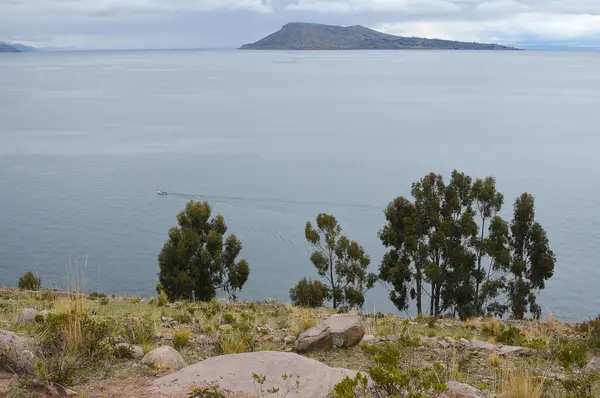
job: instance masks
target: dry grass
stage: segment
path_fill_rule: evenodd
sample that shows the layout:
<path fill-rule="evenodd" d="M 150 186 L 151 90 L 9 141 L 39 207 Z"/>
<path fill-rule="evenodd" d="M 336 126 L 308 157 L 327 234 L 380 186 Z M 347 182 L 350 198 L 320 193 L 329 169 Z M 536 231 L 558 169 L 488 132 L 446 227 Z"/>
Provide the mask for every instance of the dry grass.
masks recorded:
<path fill-rule="evenodd" d="M 297 337 L 304 331 L 316 325 L 318 320 L 315 316 L 311 310 L 298 309 L 298 312 L 290 319 L 291 327 L 294 336 Z"/>
<path fill-rule="evenodd" d="M 499 353 L 495 352 L 494 352 L 488 357 L 488 361 L 491 366 L 495 368 L 497 368 L 501 365 L 502 361 L 501 357 L 500 357 Z"/>
<path fill-rule="evenodd" d="M 504 374 L 500 397 L 504 398 L 541 398 L 543 395 L 545 380 L 535 376 L 522 370 L 517 370 L 513 371 L 509 371 Z"/>
<path fill-rule="evenodd" d="M 503 323 L 499 320 L 495 318 L 489 317 L 491 318 L 486 318 L 482 323 L 482 331 L 487 334 L 493 337 L 497 337 L 502 333 L 504 326 L 503 328 Z"/>
<path fill-rule="evenodd" d="M 180 350 L 187 346 L 191 332 L 190 330 L 184 329 L 179 329 L 181 330 L 177 330 L 173 331 L 173 340 L 174 348 L 178 350 Z"/>
<path fill-rule="evenodd" d="M 247 340 L 243 334 L 238 330 L 234 330 L 227 333 L 222 333 L 219 337 L 218 343 L 220 353 L 224 355 L 231 354 L 245 353 L 249 351 Z"/>

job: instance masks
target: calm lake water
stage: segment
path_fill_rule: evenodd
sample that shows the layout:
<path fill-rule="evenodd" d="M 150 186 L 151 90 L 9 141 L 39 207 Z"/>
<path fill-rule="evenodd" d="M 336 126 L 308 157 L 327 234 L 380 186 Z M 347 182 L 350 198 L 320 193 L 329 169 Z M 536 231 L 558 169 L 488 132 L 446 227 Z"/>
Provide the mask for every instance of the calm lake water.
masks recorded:
<path fill-rule="evenodd" d="M 207 199 L 244 243 L 243 256 L 251 263 L 251 274 L 241 298 L 289 300 L 289 288 L 303 276 L 316 276 L 303 235 L 304 223 L 323 211 L 336 215 L 347 235 L 363 244 L 372 256 L 372 268 L 375 272 L 384 250 L 376 235 L 384 221 L 382 210 L 395 196 L 409 194 L 411 183 L 431 171 L 448 175 L 454 167 L 475 176 L 494 175 L 507 200 L 503 213 L 509 216 L 514 198 L 525 190 L 536 196 L 537 218 L 547 229 L 558 260 L 555 274 L 540 297 L 544 308 L 563 320 L 581 320 L 599 313 L 600 173 L 600 53 L 504 52 L 319 52 L 159 51 L 4 54 L 0 58 L 0 283 L 11 285 L 27 270 L 37 271 L 46 287 L 65 286 L 69 259 L 78 258 L 81 268 L 87 254 L 86 289 L 151 297 L 157 282 L 157 257 L 178 212 L 190 198 Z M 368 311 L 394 311 L 381 285 L 367 295 Z M 178 193 L 167 197 L 156 196 L 156 188 Z"/>

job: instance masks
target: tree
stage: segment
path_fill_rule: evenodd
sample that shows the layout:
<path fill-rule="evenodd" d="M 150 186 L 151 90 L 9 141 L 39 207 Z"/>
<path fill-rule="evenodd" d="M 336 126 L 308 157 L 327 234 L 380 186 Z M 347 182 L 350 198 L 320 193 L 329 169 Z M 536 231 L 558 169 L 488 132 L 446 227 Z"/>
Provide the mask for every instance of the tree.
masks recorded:
<path fill-rule="evenodd" d="M 341 228 L 334 216 L 322 213 L 316 217 L 316 229 L 307 221 L 305 228 L 306 241 L 317 249 L 311 254 L 310 259 L 320 276 L 325 278 L 331 287 L 331 293 L 333 301 L 333 308 L 336 309 L 340 306 L 345 309 L 360 307 L 364 304 L 364 292 L 373 287 L 377 277 L 373 274 L 367 274 L 367 269 L 371 260 L 362 247 L 355 241 L 351 241 L 346 237 L 341 235 Z"/>
<path fill-rule="evenodd" d="M 241 290 L 248 278 L 249 272 L 249 264 L 243 259 L 235 261 L 242 249 L 242 242 L 233 234 L 226 237 L 227 227 L 223 217 L 219 215 L 211 218 L 211 206 L 206 202 L 199 202 L 191 200 L 187 203 L 184 210 L 177 215 L 178 226 L 170 228 L 168 238 L 158 258 L 160 268 L 159 275 L 160 284 L 170 299 L 177 299 L 193 297 L 198 300 L 206 301 L 215 297 L 217 289 L 222 289 L 229 295 L 235 298 L 235 291 Z"/>
<path fill-rule="evenodd" d="M 19 289 L 24 290 L 31 290 L 35 291 L 40 290 L 41 282 L 40 278 L 35 276 L 32 272 L 28 272 L 21 276 L 18 280 L 18 285 Z"/>
<path fill-rule="evenodd" d="M 541 315 L 541 308 L 536 301 L 536 292 L 545 288 L 545 281 L 553 276 L 556 258 L 550 247 L 547 233 L 539 223 L 535 222 L 535 205 L 533 196 L 524 192 L 520 197 L 515 200 L 513 218 L 510 228 L 509 248 L 511 253 L 508 271 L 509 277 L 506 286 L 507 296 L 513 318 L 522 319 L 527 311 L 527 305 L 535 318 L 539 319 Z"/>
<path fill-rule="evenodd" d="M 294 305 L 305 307 L 322 307 L 325 300 L 331 299 L 331 295 L 328 287 L 319 281 L 314 281 L 309 278 L 302 278 L 296 286 L 290 289 L 290 297 Z"/>

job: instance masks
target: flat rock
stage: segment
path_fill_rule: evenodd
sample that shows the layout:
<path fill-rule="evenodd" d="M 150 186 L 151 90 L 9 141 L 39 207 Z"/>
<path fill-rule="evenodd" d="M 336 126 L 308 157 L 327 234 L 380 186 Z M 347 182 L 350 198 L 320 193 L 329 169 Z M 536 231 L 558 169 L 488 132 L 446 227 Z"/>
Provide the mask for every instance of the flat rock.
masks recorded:
<path fill-rule="evenodd" d="M 470 344 L 469 340 L 465 339 L 466 338 L 461 338 L 459 341 L 460 344 L 464 346 L 469 346 Z"/>
<path fill-rule="evenodd" d="M 34 371 L 37 364 L 37 360 L 30 347 L 24 339 L 12 332 L 8 331 L 0 330 L 0 363 L 5 362 L 14 369 L 20 371 L 30 373 Z"/>
<path fill-rule="evenodd" d="M 134 359 L 138 360 L 144 357 L 143 349 L 139 346 L 131 344 L 125 343 L 120 343 L 116 344 L 117 349 L 119 347 L 124 347 L 128 348 L 131 352 L 131 358 Z"/>
<path fill-rule="evenodd" d="M 364 335 L 362 339 L 361 343 L 370 344 L 375 344 L 381 341 L 381 338 L 377 337 L 373 335 Z"/>
<path fill-rule="evenodd" d="M 35 322 L 35 318 L 38 314 L 37 310 L 33 308 L 28 308 L 23 310 L 23 311 L 19 317 L 17 323 L 20 325 L 27 325 Z"/>
<path fill-rule="evenodd" d="M 518 346 L 503 345 L 498 347 L 498 351 L 502 354 L 506 355 L 507 354 L 512 354 L 522 356 L 531 356 L 535 354 L 535 351 L 529 348 Z"/>
<path fill-rule="evenodd" d="M 445 393 L 445 397 L 460 398 L 484 398 L 486 397 L 483 392 L 472 386 L 454 381 L 450 381 L 445 383 L 448 390 L 449 394 Z"/>
<path fill-rule="evenodd" d="M 346 377 L 354 377 L 356 372 L 341 368 L 333 368 L 315 360 L 293 353 L 264 351 L 250 353 L 226 355 L 214 357 L 184 368 L 177 372 L 164 376 L 153 381 L 150 392 L 163 394 L 169 397 L 177 398 L 184 397 L 191 386 L 203 383 L 217 383 L 221 389 L 250 394 L 256 394 L 252 372 L 266 376 L 266 381 L 263 387 L 265 391 L 273 387 L 279 387 L 281 396 L 286 394 L 286 383 L 280 376 L 284 373 L 291 376 L 289 383 L 292 388 L 287 395 L 288 398 L 298 398 L 303 397 L 326 398 L 334 386 Z M 295 388 L 296 376 L 300 376 L 300 388 Z"/>
<path fill-rule="evenodd" d="M 178 370 L 188 365 L 186 363 L 179 353 L 173 348 L 169 346 L 161 346 L 149 352 L 142 358 L 141 363 L 151 365 L 155 367 L 160 365 L 172 370 Z"/>
<path fill-rule="evenodd" d="M 350 347 L 359 343 L 362 339 L 365 333 L 364 324 L 359 316 L 351 315 L 337 314 L 331 316 L 309 329 L 301 333 L 296 341 L 295 348 L 297 351 L 302 353 L 317 350 L 326 350 L 333 347 L 338 348 Z"/>
<path fill-rule="evenodd" d="M 472 340 L 470 344 L 471 348 L 478 350 L 497 351 L 499 347 L 495 345 L 490 343 L 478 340 Z"/>

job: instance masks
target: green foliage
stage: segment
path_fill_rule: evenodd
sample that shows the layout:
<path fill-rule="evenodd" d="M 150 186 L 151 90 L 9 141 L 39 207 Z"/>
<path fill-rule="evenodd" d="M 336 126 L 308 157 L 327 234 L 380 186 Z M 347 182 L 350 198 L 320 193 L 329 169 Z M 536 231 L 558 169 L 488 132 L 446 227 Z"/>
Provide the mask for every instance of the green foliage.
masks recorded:
<path fill-rule="evenodd" d="M 584 333 L 589 346 L 595 350 L 600 350 L 600 315 L 593 319 L 580 323 L 576 327 L 580 333 Z"/>
<path fill-rule="evenodd" d="M 184 329 L 180 329 L 182 330 L 177 330 L 173 331 L 173 340 L 174 348 L 178 350 L 180 350 L 186 346 L 187 346 L 191 332 L 190 330 Z"/>
<path fill-rule="evenodd" d="M 18 281 L 18 285 L 19 289 L 24 290 L 29 290 L 36 291 L 40 290 L 41 283 L 40 278 L 35 276 L 32 272 L 28 272 L 21 276 Z"/>
<path fill-rule="evenodd" d="M 553 345 L 553 352 L 558 362 L 568 371 L 572 370 L 574 367 L 582 369 L 586 366 L 588 359 L 588 347 L 585 341 L 578 339 L 561 339 Z"/>
<path fill-rule="evenodd" d="M 117 358 L 122 359 L 129 359 L 133 358 L 133 355 L 134 351 L 132 347 L 127 345 L 117 345 L 114 350 L 114 351 L 113 355 Z"/>
<path fill-rule="evenodd" d="M 325 279 L 331 287 L 331 294 L 334 309 L 340 307 L 345 310 L 362 307 L 364 303 L 364 295 L 365 291 L 372 288 L 378 277 L 374 274 L 367 274 L 367 270 L 370 263 L 370 258 L 359 244 L 355 241 L 351 241 L 341 234 L 342 229 L 335 217 L 321 212 L 316 219 L 316 229 L 307 221 L 305 228 L 305 237 L 308 243 L 317 248 L 311 255 L 310 260 L 316 268 L 319 275 Z"/>
<path fill-rule="evenodd" d="M 314 308 L 323 306 L 324 301 L 331 298 L 331 294 L 329 288 L 320 281 L 314 281 L 309 278 L 303 278 L 296 286 L 290 289 L 290 297 L 293 305 L 305 307 L 310 307 Z"/>
<path fill-rule="evenodd" d="M 150 343 L 156 340 L 155 326 L 151 319 L 144 318 L 133 318 L 126 321 L 121 333 L 125 338 L 128 343 L 140 345 Z"/>
<path fill-rule="evenodd" d="M 398 197 L 388 205 L 385 211 L 386 223 L 379 232 L 380 239 L 387 249 L 379 268 L 379 278 L 390 285 L 390 299 L 400 311 L 406 310 L 410 299 L 416 299 L 417 313 L 423 314 L 422 296 L 426 288 L 430 297 L 429 314 L 437 316 L 447 312 L 465 319 L 471 316 L 482 315 L 485 309 L 491 315 L 502 316 L 509 310 L 514 318 L 522 319 L 528 310 L 538 319 L 542 309 L 536 304 L 536 292 L 544 288 L 546 282 L 553 274 L 555 256 L 550 249 L 546 232 L 534 219 L 534 201 L 531 195 L 524 193 L 515 201 L 513 221 L 509 224 L 497 215 L 504 201 L 503 195 L 496 191 L 495 178 L 489 177 L 473 181 L 471 177 L 454 170 L 448 183 L 439 175 L 430 173 L 411 186 L 412 201 L 404 197 Z M 499 295 L 508 298 L 508 305 L 495 301 Z"/>
<path fill-rule="evenodd" d="M 402 350 L 407 344 L 404 340 L 394 343 L 386 343 L 378 345 L 362 345 L 363 350 L 372 357 L 375 364 L 368 369 L 368 374 L 373 382 L 372 386 L 368 386 L 368 378 L 359 373 L 352 379 L 347 377 L 333 388 L 333 398 L 376 397 L 399 397 L 422 398 L 434 396 L 447 389 L 442 380 L 441 374 L 443 370 L 439 367 L 432 367 L 404 369 L 399 365 L 402 357 Z"/>
<path fill-rule="evenodd" d="M 109 340 L 115 327 L 114 322 L 109 319 L 90 316 L 86 313 L 70 312 L 56 314 L 50 313 L 44 322 L 38 325 L 36 333 L 36 353 L 41 359 L 38 363 L 38 376 L 43 380 L 72 386 L 77 371 L 96 361 L 100 361 L 109 357 L 114 353 Z"/>
<path fill-rule="evenodd" d="M 211 206 L 206 202 L 189 201 L 186 205 L 184 210 L 178 214 L 178 226 L 169 229 L 169 237 L 159 256 L 159 263 L 160 269 L 159 276 L 160 284 L 169 297 L 173 299 L 192 298 L 202 301 L 207 301 L 215 297 L 217 289 L 222 289 L 234 298 L 236 290 L 241 290 L 247 280 L 250 271 L 248 263 L 243 259 L 235 262 L 242 249 L 242 243 L 234 234 L 226 237 L 227 227 L 222 216 L 211 217 Z"/>
<path fill-rule="evenodd" d="M 91 299 L 93 300 L 105 298 L 108 296 L 104 293 L 96 292 L 94 292 L 89 295 L 90 300 Z"/>
<path fill-rule="evenodd" d="M 187 393 L 187 398 L 227 398 L 223 391 L 216 386 L 212 385 L 213 386 L 208 386 L 202 387 L 194 386 L 189 389 Z"/>
<path fill-rule="evenodd" d="M 523 345 L 525 341 L 525 336 L 523 332 L 518 328 L 514 326 L 510 326 L 507 328 L 503 328 L 500 333 L 495 338 L 500 342 L 510 345 Z"/>

